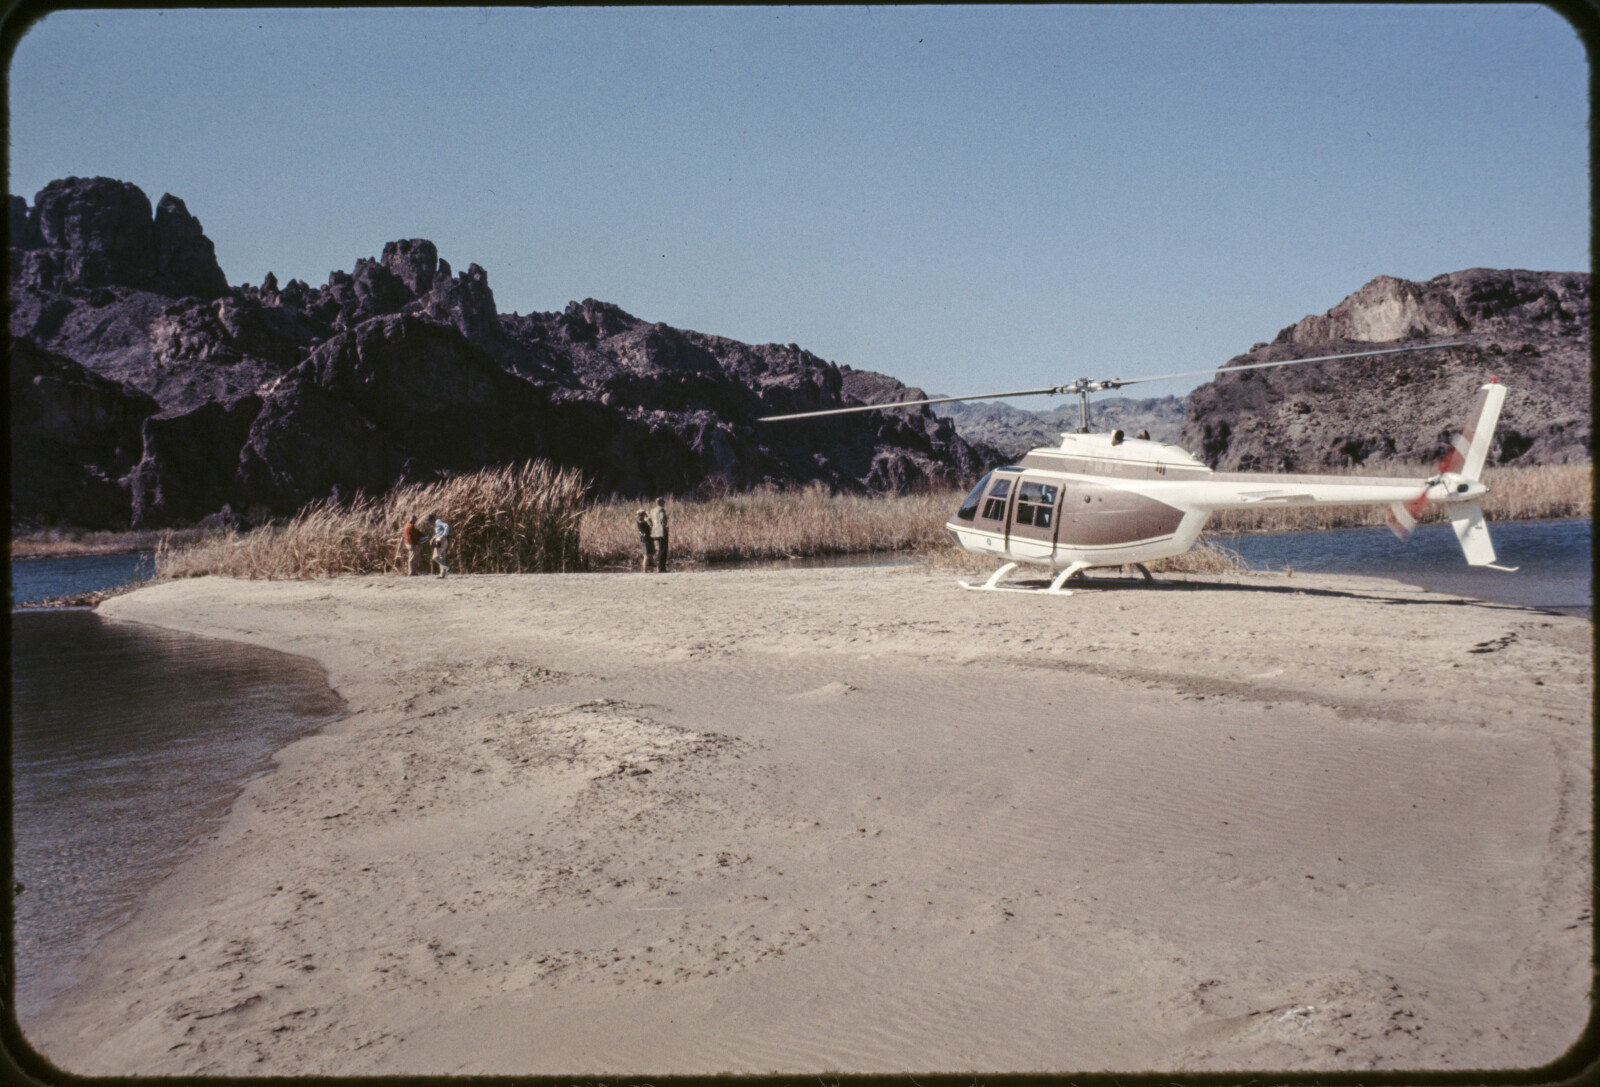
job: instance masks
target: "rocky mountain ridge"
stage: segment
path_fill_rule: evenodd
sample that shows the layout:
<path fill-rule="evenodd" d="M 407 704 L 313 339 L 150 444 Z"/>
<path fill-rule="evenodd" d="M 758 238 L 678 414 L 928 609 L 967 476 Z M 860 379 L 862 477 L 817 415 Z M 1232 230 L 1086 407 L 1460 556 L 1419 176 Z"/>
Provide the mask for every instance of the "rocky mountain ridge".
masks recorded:
<path fill-rule="evenodd" d="M 427 239 L 399 239 L 314 288 L 300 280 L 229 286 L 199 221 L 170 194 L 154 205 L 133 185 L 104 178 L 68 178 L 45 187 L 30 204 L 13 195 L 9 215 L 13 525 L 68 523 L 97 528 L 174 525 L 219 514 L 254 519 L 289 513 L 306 503 L 538 456 L 583 470 L 600 493 L 643 495 L 820 482 L 844 491 L 963 487 L 987 468 L 1078 426 L 1076 402 L 1035 413 L 1009 405 L 955 404 L 782 424 L 756 423 L 758 416 L 926 397 L 892 377 L 825 361 L 793 344 L 755 345 L 639 319 L 613 304 L 587 299 L 550 313 L 500 314 L 485 271 L 473 263 L 457 274 Z M 1585 274 L 1472 269 L 1417 283 L 1384 276 L 1230 361 L 1230 365 L 1447 339 L 1458 345 L 1442 351 L 1226 374 L 1194 391 L 1176 427 L 1177 398 L 1095 401 L 1093 425 L 1174 440 L 1220 468 L 1308 469 L 1436 459 L 1491 373 L 1511 389 L 1490 464 L 1587 461 L 1591 449 L 1589 277 Z"/>
<path fill-rule="evenodd" d="M 1587 462 L 1592 454 L 1590 276 L 1581 273 L 1470 269 L 1418 283 L 1387 276 L 1376 278 L 1321 315 L 1310 315 L 1227 362 L 1226 367 L 1427 343 L 1454 343 L 1446 350 L 1221 374 L 1183 399 L 1136 400 L 1113 397 L 1091 400 L 1092 429 L 1148 430 L 1152 437 L 1188 448 L 1212 466 L 1228 470 L 1334 470 L 1389 463 L 1436 463 L 1474 401 L 1476 387 L 1494 376 L 1510 390 L 1489 460 L 1490 465 Z M 934 412 L 953 420 L 964 437 L 989 444 L 1014 459 L 1028 448 L 1056 444 L 1060 433 L 1078 430 L 1081 415 L 1075 402 L 1038 411 L 1025 408 L 1036 399 L 1004 403 L 934 405 Z"/>
<path fill-rule="evenodd" d="M 428 239 L 398 239 L 316 289 L 297 279 L 281 285 L 270 271 L 259 286 L 228 286 L 199 222 L 170 194 L 153 209 L 137 186 L 105 178 L 69 178 L 46 185 L 31 204 L 10 198 L 13 524 L 64 522 L 91 527 L 164 526 L 218 514 L 284 515 L 311 501 L 538 457 L 581 469 L 599 492 L 640 495 L 818 482 L 843 490 L 905 490 L 928 486 L 962 486 L 999 458 L 926 410 L 852 416 L 797 424 L 757 424 L 758 416 L 860 404 L 847 390 L 848 371 L 794 345 L 753 345 L 637 319 L 617 306 L 588 299 L 551 313 L 500 314 L 482 267 L 455 273 Z"/>
<path fill-rule="evenodd" d="M 1493 377 L 1509 389 L 1488 463 L 1492 465 L 1588 462 L 1592 446 L 1590 276 L 1584 273 L 1472 269 L 1418 283 L 1386 276 L 1375 279 L 1322 315 L 1310 315 L 1229 362 L 1228 366 L 1428 343 L 1453 343 L 1446 349 L 1224 374 L 1193 391 L 1179 442 L 1213 466 L 1229 470 L 1335 469 L 1387 462 L 1436 462 L 1463 423 L 1479 386 Z"/>

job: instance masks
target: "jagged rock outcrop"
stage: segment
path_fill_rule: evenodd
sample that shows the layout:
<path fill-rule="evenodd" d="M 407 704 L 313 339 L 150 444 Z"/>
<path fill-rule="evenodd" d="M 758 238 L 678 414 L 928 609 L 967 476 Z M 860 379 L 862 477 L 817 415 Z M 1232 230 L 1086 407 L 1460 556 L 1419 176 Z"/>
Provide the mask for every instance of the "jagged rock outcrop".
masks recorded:
<path fill-rule="evenodd" d="M 840 368 L 792 345 L 750 345 L 638 319 L 615 305 L 588 299 L 551 314 L 499 314 L 486 270 L 474 264 L 457 275 L 425 238 L 395 241 L 318 288 L 268 272 L 259 286 L 227 287 L 199 223 L 170 195 L 154 209 L 134 185 L 101 178 L 55 182 L 30 207 L 17 197 L 10 202 L 13 333 L 73 361 L 131 395 L 144 394 L 138 448 L 104 496 L 120 494 L 125 520 L 153 527 L 196 520 L 224 508 L 286 514 L 309 501 L 535 457 L 581 468 L 599 490 L 638 495 L 820 481 L 845 490 L 967 483 L 993 455 L 971 447 L 929 412 L 873 415 L 798 427 L 757 423 L 758 416 L 839 406 L 848 401 Z M 13 507 L 13 516 L 67 516 Z"/>
<path fill-rule="evenodd" d="M 759 417 L 875 402 L 852 394 L 847 385 L 864 373 L 828 363 L 796 345 L 752 345 L 638 319 L 615 305 L 587 299 L 561 312 L 500 319 L 509 337 L 530 359 L 545 350 L 560 360 L 546 365 L 549 377 L 676 437 L 694 464 L 683 469 L 719 486 L 741 489 L 764 483 L 819 482 L 847 489 L 899 490 L 965 484 L 999 459 L 991 450 L 973 448 L 925 409 L 786 423 L 758 423 Z M 871 374 L 891 387 L 904 388 L 892 379 Z"/>
<path fill-rule="evenodd" d="M 1589 278 L 1588 274 L 1472 269 L 1418 283 L 1382 276 L 1320 316 L 1309 316 L 1280 332 L 1271 344 L 1258 344 L 1230 365 L 1447 341 L 1460 345 L 1442 350 L 1249 371 L 1224 376 L 1193 391 L 1181 441 L 1209 463 L 1226 470 L 1336 468 L 1389 461 L 1412 463 L 1437 461 L 1470 408 L 1478 385 L 1496 376 L 1509 390 L 1488 464 L 1579 462 L 1591 458 Z"/>
<path fill-rule="evenodd" d="M 473 263 L 457 275 L 428 239 L 399 239 L 318 287 L 267 273 L 259 285 L 227 286 L 199 222 L 171 195 L 152 207 L 137 187 L 103 178 L 65 180 L 9 205 L 13 379 L 13 520 L 161 526 L 197 520 L 227 507 L 282 516 L 309 501 L 537 457 L 581 469 L 601 492 L 640 495 L 811 483 L 849 490 L 963 486 L 1004 457 L 925 407 L 796 422 L 759 423 L 762 416 L 922 397 L 891 377 L 832 364 L 793 344 L 752 345 L 643 319 L 591 298 L 549 313 L 500 314 L 486 271 Z M 1504 463 L 1588 458 L 1588 276 L 1473 270 L 1418 284 L 1380 278 L 1323 316 L 1307 318 L 1245 357 L 1306 356 L 1408 336 L 1447 336 L 1465 344 L 1443 354 L 1233 375 L 1195 392 L 1181 440 L 1222 466 L 1299 466 L 1435 457 L 1471 400 L 1471 388 L 1493 371 L 1513 388 L 1494 459 Z M 1111 399 L 1097 406 L 1097 425 L 1116 425 Z"/>
<path fill-rule="evenodd" d="M 238 485 L 240 453 L 262 408 L 262 399 L 252 393 L 224 401 L 207 402 L 187 411 L 159 414 L 145 420 L 142 436 L 142 457 L 129 478 L 132 527 L 158 527 L 197 521 L 223 510 L 241 511 L 261 504 L 254 493 Z"/>
<path fill-rule="evenodd" d="M 50 183 L 36 195 L 32 208 L 19 212 L 16 197 L 11 202 L 11 271 L 13 283 L 42 289 L 75 288 L 82 290 L 118 286 L 149 290 L 175 297 L 193 296 L 208 300 L 227 292 L 228 286 L 200 224 L 178 198 L 164 194 L 153 214 L 147 196 L 134 185 L 107 178 L 69 178 Z"/>
<path fill-rule="evenodd" d="M 1588 274 L 1476 269 L 1441 275 L 1422 284 L 1380 275 L 1322 316 L 1309 316 L 1279 333 L 1276 343 L 1317 345 L 1336 342 L 1385 343 L 1420 338 L 1449 338 L 1459 333 L 1498 334 L 1503 338 L 1531 338 L 1547 340 L 1587 339 L 1591 311 Z"/>
<path fill-rule="evenodd" d="M 128 474 L 142 450 L 141 426 L 159 407 L 150 397 L 92 373 L 71 360 L 45 351 L 27 339 L 10 340 L 11 524 L 68 523 L 95 529 L 115 528 L 128 523 Z"/>

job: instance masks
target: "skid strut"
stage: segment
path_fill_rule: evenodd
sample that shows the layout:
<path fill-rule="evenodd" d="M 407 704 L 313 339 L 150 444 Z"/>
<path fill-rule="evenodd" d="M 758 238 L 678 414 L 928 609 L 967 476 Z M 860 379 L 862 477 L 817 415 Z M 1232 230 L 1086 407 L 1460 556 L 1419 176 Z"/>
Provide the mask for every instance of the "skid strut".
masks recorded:
<path fill-rule="evenodd" d="M 957 581 L 961 587 L 976 591 L 1000 591 L 1026 593 L 1045 593 L 1057 595 L 1072 595 L 1072 591 L 1064 587 L 1068 581 L 1078 577 L 1093 564 L 1085 562 L 1075 562 L 1056 574 L 1047 589 L 1029 589 L 999 584 L 1001 580 L 1017 568 L 1020 563 L 1013 561 L 1004 564 L 993 573 L 981 584 L 972 584 L 965 581 Z M 1141 563 L 1126 564 L 1137 570 L 1144 582 L 1156 585 L 1168 584 L 1153 577 L 1147 567 Z M 1113 583 L 1120 579 L 1111 579 Z"/>
<path fill-rule="evenodd" d="M 1071 591 L 1063 588 L 1065 581 L 1089 567 L 1088 563 L 1074 563 L 1056 575 L 1047 589 L 1028 589 L 999 585 L 1002 579 L 1016 569 L 1019 564 L 1013 561 L 1005 563 L 980 585 L 971 584 L 965 581 L 957 581 L 962 587 L 976 591 L 1000 591 L 1030 593 L 1047 593 L 1057 595 L 1072 595 Z"/>

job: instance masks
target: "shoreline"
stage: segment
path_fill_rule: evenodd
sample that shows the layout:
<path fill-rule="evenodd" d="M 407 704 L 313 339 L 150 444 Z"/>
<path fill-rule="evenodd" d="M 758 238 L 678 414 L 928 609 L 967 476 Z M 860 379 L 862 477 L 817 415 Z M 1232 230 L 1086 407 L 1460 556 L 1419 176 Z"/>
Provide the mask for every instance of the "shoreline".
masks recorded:
<path fill-rule="evenodd" d="M 189 636 L 151 626 L 105 620 L 88 608 L 43 609 L 12 621 L 12 753 L 14 857 L 15 1006 L 25 1019 L 41 1015 L 102 937 L 124 923 L 153 888 L 224 819 L 247 780 L 270 769 L 275 751 L 338 713 L 321 667 L 308 658 L 291 658 L 226 639 Z"/>
<path fill-rule="evenodd" d="M 1366 577 L 1176 574 L 1166 589 L 1099 582 L 1066 599 L 959 591 L 950 575 L 914 567 L 826 567 L 629 578 L 598 574 L 157 583 L 102 604 L 104 616 L 254 643 L 318 660 L 350 715 L 279 752 L 277 771 L 250 782 L 223 828 L 103 944 L 68 1004 L 26 1027 L 31 1042 L 60 1068 L 90 1074 L 696 1073 L 1520 1067 L 1556 1059 L 1587 1021 L 1591 625 L 1582 619 L 1434 594 Z"/>

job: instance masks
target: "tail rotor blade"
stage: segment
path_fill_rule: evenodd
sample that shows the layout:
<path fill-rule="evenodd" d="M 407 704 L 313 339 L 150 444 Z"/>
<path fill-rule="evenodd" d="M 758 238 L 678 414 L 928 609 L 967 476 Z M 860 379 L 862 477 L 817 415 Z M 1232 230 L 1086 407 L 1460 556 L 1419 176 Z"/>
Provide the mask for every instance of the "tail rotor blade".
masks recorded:
<path fill-rule="evenodd" d="M 1450 449 L 1442 456 L 1437 465 L 1437 472 L 1441 474 L 1457 472 L 1465 465 L 1470 448 L 1469 440 L 1466 434 L 1458 432 L 1452 439 Z"/>
<path fill-rule="evenodd" d="M 1396 501 L 1392 503 L 1386 515 L 1386 523 L 1393 534 L 1401 540 L 1408 540 L 1416 523 L 1408 508 L 1409 503 Z"/>

